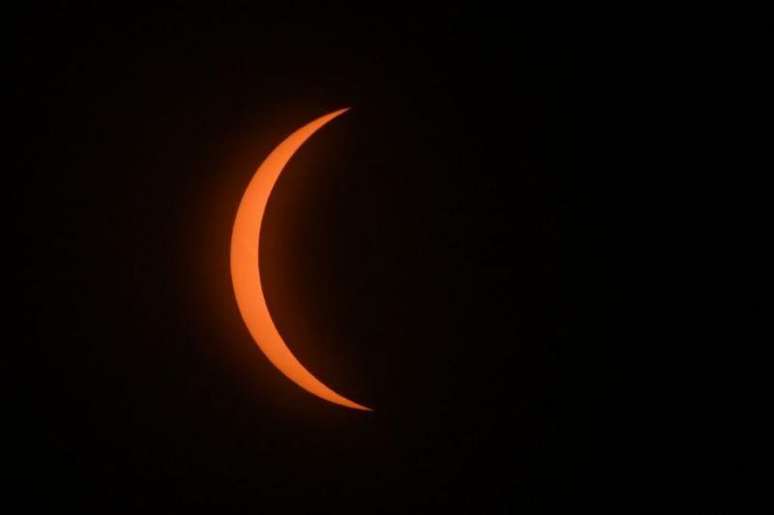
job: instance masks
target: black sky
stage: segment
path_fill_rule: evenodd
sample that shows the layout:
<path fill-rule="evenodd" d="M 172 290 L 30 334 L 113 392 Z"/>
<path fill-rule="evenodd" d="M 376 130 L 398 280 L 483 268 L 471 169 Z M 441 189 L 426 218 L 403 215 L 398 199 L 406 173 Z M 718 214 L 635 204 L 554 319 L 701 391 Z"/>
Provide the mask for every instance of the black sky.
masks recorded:
<path fill-rule="evenodd" d="M 390 13 L 319 10 L 277 13 L 255 6 L 214 11 L 173 8 L 143 13 L 132 9 L 40 7 L 18 16 L 14 48 L 20 165 L 6 194 L 19 202 L 14 227 L 21 240 L 17 272 L 20 336 L 29 355 L 17 386 L 24 402 L 18 425 L 25 436 L 20 477 L 32 504 L 52 502 L 84 512 L 434 513 L 462 507 L 466 513 L 510 513 L 572 507 L 588 494 L 591 414 L 589 394 L 600 337 L 589 321 L 600 316 L 602 278 L 591 254 L 576 161 L 576 59 L 572 41 L 531 25 L 529 17 L 451 7 Z M 353 109 L 323 129 L 292 160 L 271 197 L 262 237 L 263 279 L 276 325 L 302 363 L 338 392 L 377 410 L 367 415 L 331 405 L 298 389 L 265 360 L 241 322 L 231 290 L 227 259 L 231 225 L 242 192 L 257 165 L 291 130 L 344 105 Z"/>

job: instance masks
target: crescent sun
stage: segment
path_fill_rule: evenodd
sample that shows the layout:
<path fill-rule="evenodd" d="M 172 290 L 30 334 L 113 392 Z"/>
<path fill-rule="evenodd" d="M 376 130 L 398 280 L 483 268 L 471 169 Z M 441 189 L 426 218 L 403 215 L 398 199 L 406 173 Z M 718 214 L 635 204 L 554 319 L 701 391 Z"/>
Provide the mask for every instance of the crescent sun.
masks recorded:
<path fill-rule="evenodd" d="M 240 313 L 253 339 L 272 364 L 297 385 L 316 396 L 339 405 L 359 410 L 373 411 L 367 407 L 356 403 L 335 392 L 310 373 L 291 352 L 274 325 L 265 299 L 260 276 L 259 259 L 260 231 L 268 200 L 275 184 L 284 167 L 302 144 L 324 125 L 349 109 L 345 108 L 335 111 L 316 119 L 294 132 L 275 148 L 258 168 L 248 185 L 239 205 L 232 232 L 230 261 L 233 286 Z"/>

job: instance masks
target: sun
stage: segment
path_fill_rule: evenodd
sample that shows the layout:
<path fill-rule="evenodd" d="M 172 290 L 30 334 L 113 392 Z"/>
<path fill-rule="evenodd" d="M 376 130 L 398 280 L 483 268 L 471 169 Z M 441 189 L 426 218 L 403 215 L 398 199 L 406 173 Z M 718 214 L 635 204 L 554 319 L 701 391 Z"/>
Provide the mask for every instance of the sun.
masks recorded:
<path fill-rule="evenodd" d="M 230 264 L 233 286 L 240 313 L 253 339 L 272 364 L 297 385 L 316 396 L 339 405 L 359 410 L 373 411 L 367 407 L 351 401 L 331 389 L 311 374 L 292 353 L 277 330 L 268 309 L 260 278 L 259 248 L 261 226 L 272 189 L 287 163 L 304 142 L 325 125 L 348 110 L 343 108 L 318 118 L 295 131 L 274 149 L 258 168 L 247 187 L 239 205 L 232 232 Z"/>

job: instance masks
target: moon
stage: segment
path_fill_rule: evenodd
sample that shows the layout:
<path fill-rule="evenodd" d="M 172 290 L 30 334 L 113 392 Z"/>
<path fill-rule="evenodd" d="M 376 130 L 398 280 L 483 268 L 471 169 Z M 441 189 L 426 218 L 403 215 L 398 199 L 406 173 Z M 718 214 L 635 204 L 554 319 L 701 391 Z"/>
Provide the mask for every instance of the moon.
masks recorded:
<path fill-rule="evenodd" d="M 306 140 L 330 121 L 349 110 L 344 108 L 319 117 L 295 131 L 274 149 L 257 169 L 245 191 L 238 208 L 232 232 L 230 261 L 233 286 L 240 313 L 253 339 L 272 364 L 293 382 L 310 393 L 330 402 L 353 409 L 367 411 L 372 409 L 354 402 L 332 390 L 308 371 L 291 352 L 276 328 L 268 309 L 261 282 L 259 256 L 260 232 L 268 200 L 275 184 L 287 163 Z"/>

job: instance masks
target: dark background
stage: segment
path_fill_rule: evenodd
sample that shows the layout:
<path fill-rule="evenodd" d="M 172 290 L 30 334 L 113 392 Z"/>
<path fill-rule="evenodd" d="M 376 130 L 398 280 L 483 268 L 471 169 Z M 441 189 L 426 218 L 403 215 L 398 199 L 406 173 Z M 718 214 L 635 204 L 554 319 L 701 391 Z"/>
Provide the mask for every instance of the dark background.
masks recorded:
<path fill-rule="evenodd" d="M 213 11 L 171 8 L 149 12 L 115 8 L 74 8 L 49 5 L 15 15 L 13 125 L 20 166 L 6 190 L 15 207 L 19 333 L 26 355 L 14 391 L 23 402 L 15 425 L 24 438 L 13 444 L 23 457 L 15 474 L 29 503 L 50 503 L 84 512 L 245 513 L 435 513 L 457 508 L 468 514 L 563 510 L 594 499 L 606 486 L 596 482 L 599 460 L 593 394 L 600 343 L 604 282 L 584 204 L 588 202 L 577 160 L 578 67 L 574 40 L 556 27 L 536 27 L 528 16 L 451 7 L 378 13 L 298 9 L 279 14 L 260 6 Z M 298 388 L 271 366 L 253 343 L 235 307 L 228 266 L 230 228 L 244 188 L 260 162 L 290 131 L 343 105 L 353 108 L 315 135 L 290 162 L 272 194 L 261 238 L 267 298 L 278 328 L 299 360 L 335 391 L 376 409 L 373 413 L 356 412 L 327 403 Z"/>

